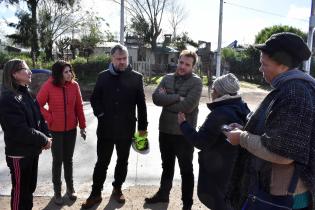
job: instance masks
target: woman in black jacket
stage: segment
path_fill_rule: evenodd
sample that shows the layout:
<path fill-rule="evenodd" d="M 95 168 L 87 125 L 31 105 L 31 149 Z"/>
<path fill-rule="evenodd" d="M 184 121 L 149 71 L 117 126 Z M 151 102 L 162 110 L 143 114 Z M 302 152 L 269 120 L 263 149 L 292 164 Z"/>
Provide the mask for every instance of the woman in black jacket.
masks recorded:
<path fill-rule="evenodd" d="M 185 120 L 185 113 L 179 113 L 178 120 L 182 132 L 187 140 L 193 145 L 200 150 L 199 155 L 199 173 L 197 193 L 200 201 L 209 208 L 213 210 L 224 210 L 229 209 L 224 201 L 226 188 L 234 165 L 234 161 L 238 152 L 238 147 L 233 147 L 226 139 L 225 135 L 221 132 L 221 127 L 226 124 L 231 124 L 233 121 L 243 125 L 246 121 L 246 116 L 250 111 L 247 106 L 242 100 L 241 96 L 237 94 L 239 87 L 239 80 L 231 73 L 217 78 L 213 83 L 211 97 L 213 102 L 208 104 L 208 107 L 211 111 L 203 125 L 201 127 L 198 132 Z"/>
<path fill-rule="evenodd" d="M 38 158 L 43 148 L 48 150 L 51 146 L 51 139 L 46 125 L 40 113 L 39 106 L 32 98 L 28 90 L 28 86 L 31 81 L 31 72 L 24 60 L 14 59 L 9 61 L 4 65 L 3 74 L 3 84 L 1 88 L 0 103 L 0 123 L 4 134 L 6 161 L 11 173 L 12 188 L 11 193 L 11 209 L 18 210 L 30 210 L 33 206 L 33 193 L 36 189 L 38 165 Z"/>

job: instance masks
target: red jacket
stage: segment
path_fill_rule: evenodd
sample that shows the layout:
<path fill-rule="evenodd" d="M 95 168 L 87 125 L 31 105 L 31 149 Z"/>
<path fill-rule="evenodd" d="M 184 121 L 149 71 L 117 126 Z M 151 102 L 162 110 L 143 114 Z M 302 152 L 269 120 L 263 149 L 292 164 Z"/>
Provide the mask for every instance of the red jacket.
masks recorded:
<path fill-rule="evenodd" d="M 55 86 L 52 82 L 52 78 L 49 78 L 42 86 L 40 90 L 37 95 L 37 100 L 40 106 L 42 114 L 47 122 L 49 129 L 52 131 L 60 132 L 61 131 L 68 131 L 73 129 L 77 127 L 78 121 L 80 129 L 86 128 L 86 122 L 83 110 L 83 103 L 81 94 L 80 89 L 78 83 L 74 81 L 70 82 L 66 82 L 64 86 L 62 87 Z M 48 107 L 46 105 L 47 103 Z"/>

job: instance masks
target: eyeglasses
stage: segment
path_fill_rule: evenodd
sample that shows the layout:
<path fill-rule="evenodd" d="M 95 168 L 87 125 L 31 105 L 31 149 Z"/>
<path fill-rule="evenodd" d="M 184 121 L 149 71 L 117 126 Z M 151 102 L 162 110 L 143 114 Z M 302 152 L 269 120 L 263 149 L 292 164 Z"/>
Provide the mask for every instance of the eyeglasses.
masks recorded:
<path fill-rule="evenodd" d="M 26 71 L 32 71 L 28 68 L 23 68 L 25 67 L 18 69 L 17 71 L 25 70 Z"/>

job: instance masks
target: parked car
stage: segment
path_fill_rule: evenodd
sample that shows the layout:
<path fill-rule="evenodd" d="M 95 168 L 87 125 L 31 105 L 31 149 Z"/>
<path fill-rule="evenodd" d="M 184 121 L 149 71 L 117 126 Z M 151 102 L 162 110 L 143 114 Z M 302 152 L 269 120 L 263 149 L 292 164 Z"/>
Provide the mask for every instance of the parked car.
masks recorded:
<path fill-rule="evenodd" d="M 33 97 L 37 97 L 36 96 L 42 84 L 48 79 L 51 74 L 51 70 L 45 69 L 32 69 L 32 81 L 29 87 L 30 89 L 30 91 Z"/>

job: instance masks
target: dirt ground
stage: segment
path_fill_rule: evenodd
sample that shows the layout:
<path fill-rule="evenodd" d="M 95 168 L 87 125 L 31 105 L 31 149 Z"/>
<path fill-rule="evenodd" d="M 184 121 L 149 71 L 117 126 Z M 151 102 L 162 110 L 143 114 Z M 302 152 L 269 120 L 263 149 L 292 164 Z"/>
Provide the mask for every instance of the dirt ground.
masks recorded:
<path fill-rule="evenodd" d="M 96 205 L 89 209 L 94 210 L 113 210 L 117 209 L 124 210 L 139 210 L 143 209 L 154 210 L 181 210 L 182 206 L 180 198 L 181 198 L 181 193 L 180 186 L 173 186 L 170 196 L 170 203 L 163 203 L 148 205 L 144 203 L 144 198 L 152 195 L 158 190 L 158 186 L 134 186 L 123 190 L 123 192 L 126 198 L 126 202 L 124 205 L 120 204 L 110 198 L 110 194 L 102 193 L 103 199 L 100 205 Z M 63 206 L 58 206 L 54 204 L 51 197 L 34 197 L 34 205 L 33 210 L 77 210 L 81 208 L 81 204 L 85 201 L 85 198 L 79 195 L 78 199 L 74 202 L 70 201 L 64 196 L 63 198 L 65 202 Z M 10 197 L 8 196 L 0 196 L 0 210 L 8 210 L 11 208 L 9 207 Z M 198 199 L 195 191 L 194 197 L 194 201 L 193 210 L 205 210 L 207 209 Z"/>
<path fill-rule="evenodd" d="M 142 209 L 161 210 L 179 210 L 182 208 L 181 195 L 181 190 L 179 185 L 173 186 L 170 197 L 170 202 L 168 203 L 149 205 L 144 204 L 144 198 L 152 195 L 158 190 L 158 186 L 143 186 L 137 185 L 124 189 L 123 192 L 126 198 L 126 203 L 123 205 L 117 203 L 110 198 L 110 194 L 106 193 L 103 193 L 103 201 L 98 205 L 90 209 L 95 210 L 112 210 L 116 209 L 127 210 L 138 210 Z M 52 201 L 50 196 L 34 196 L 34 210 L 76 210 L 81 208 L 81 204 L 87 198 L 82 195 L 78 194 L 78 199 L 74 202 L 72 202 L 65 197 L 64 199 L 65 203 L 63 206 L 56 206 Z M 254 109 L 267 93 L 268 92 L 261 89 L 243 88 L 240 91 L 243 98 L 248 104 L 251 109 Z M 10 196 L 0 196 L 0 210 L 10 210 Z M 194 201 L 193 210 L 204 210 L 208 209 L 198 200 L 196 193 L 196 188 L 195 186 Z M 150 102 L 152 93 L 155 87 L 153 86 L 148 86 L 145 88 L 146 98 L 148 102 Z M 207 88 L 204 88 L 202 94 L 201 103 L 205 103 L 209 102 L 208 93 Z"/>

